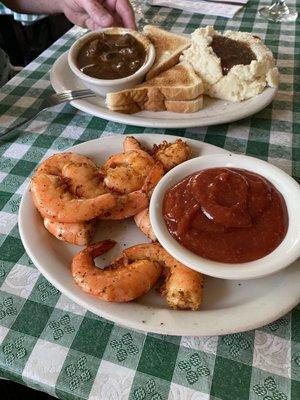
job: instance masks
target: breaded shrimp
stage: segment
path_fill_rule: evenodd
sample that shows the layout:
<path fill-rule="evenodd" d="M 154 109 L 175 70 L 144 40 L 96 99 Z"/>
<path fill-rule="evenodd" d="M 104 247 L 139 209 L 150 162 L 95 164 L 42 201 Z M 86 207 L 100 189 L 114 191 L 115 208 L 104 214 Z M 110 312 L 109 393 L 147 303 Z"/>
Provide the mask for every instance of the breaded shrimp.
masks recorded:
<path fill-rule="evenodd" d="M 147 206 L 147 208 L 143 210 L 134 216 L 134 220 L 139 229 L 151 240 L 154 242 L 158 240 L 157 239 L 151 225 L 149 213 L 149 209 Z"/>
<path fill-rule="evenodd" d="M 185 266 L 174 258 L 158 243 L 149 243 L 147 244 L 140 244 L 124 250 L 123 253 L 129 260 L 148 260 L 158 262 L 164 269 L 164 281 L 160 289 L 160 293 L 165 297 L 170 308 L 177 309 L 183 309 L 198 310 L 202 302 L 203 277 L 201 273 L 195 271 Z"/>
<path fill-rule="evenodd" d="M 145 259 L 141 260 L 129 259 L 123 251 L 121 256 L 112 262 L 111 265 L 103 269 L 95 267 L 94 258 L 110 250 L 116 243 L 111 240 L 105 240 L 88 246 L 83 250 L 76 254 L 72 261 L 71 270 L 75 282 L 82 290 L 103 300 L 117 302 L 125 302 L 130 301 L 145 294 L 154 286 L 161 274 L 162 268 L 158 262 Z"/>
<path fill-rule="evenodd" d="M 166 141 L 159 145 L 154 145 L 152 152 L 153 157 L 162 165 L 164 169 L 163 173 L 169 170 L 190 158 L 191 154 L 191 150 L 189 146 L 184 142 L 180 138 L 173 143 L 169 143 Z M 153 241 L 157 240 L 151 226 L 148 208 L 138 213 L 134 218 L 137 225 L 142 231 L 148 237 Z M 134 149 L 136 150 L 141 149 L 141 146 L 137 140 L 133 137 L 127 137 L 124 142 L 123 147 L 125 149 Z"/>
<path fill-rule="evenodd" d="M 133 150 L 138 150 L 147 151 L 139 142 L 139 141 L 132 136 L 126 136 L 123 143 L 123 151 L 126 152 Z"/>
<path fill-rule="evenodd" d="M 51 221 L 49 218 L 44 218 L 44 225 L 47 230 L 58 239 L 65 242 L 81 246 L 85 246 L 89 244 L 95 232 L 96 226 L 95 221 L 91 221 L 78 223 L 64 223 Z"/>
<path fill-rule="evenodd" d="M 63 167 L 71 162 L 93 164 L 91 160 L 86 157 L 72 153 L 62 153 L 54 155 L 43 162 L 32 177 L 31 184 L 31 190 L 34 203 L 37 208 L 42 215 L 49 218 L 53 221 L 71 223 L 88 221 L 95 218 L 116 205 L 116 200 L 114 195 L 110 193 L 102 194 L 96 197 L 88 199 L 79 198 L 71 192 L 68 185 L 70 181 L 62 175 Z"/>
<path fill-rule="evenodd" d="M 182 141 L 181 139 L 177 139 L 174 143 L 169 143 L 166 141 L 159 145 L 154 145 L 151 153 L 154 159 L 161 162 L 165 169 L 167 171 L 187 160 L 191 157 L 192 152 L 191 149 L 186 142 Z"/>

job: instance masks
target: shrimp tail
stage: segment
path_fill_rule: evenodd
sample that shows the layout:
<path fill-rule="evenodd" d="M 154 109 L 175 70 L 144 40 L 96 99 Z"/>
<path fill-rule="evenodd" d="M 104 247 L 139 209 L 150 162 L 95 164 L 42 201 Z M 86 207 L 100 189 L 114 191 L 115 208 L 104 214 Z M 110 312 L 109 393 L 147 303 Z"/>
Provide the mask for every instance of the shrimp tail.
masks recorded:
<path fill-rule="evenodd" d="M 133 150 L 137 151 L 138 150 L 145 150 L 141 145 L 137 139 L 136 139 L 132 136 L 128 136 L 124 139 L 123 146 L 123 151 L 126 152 Z"/>

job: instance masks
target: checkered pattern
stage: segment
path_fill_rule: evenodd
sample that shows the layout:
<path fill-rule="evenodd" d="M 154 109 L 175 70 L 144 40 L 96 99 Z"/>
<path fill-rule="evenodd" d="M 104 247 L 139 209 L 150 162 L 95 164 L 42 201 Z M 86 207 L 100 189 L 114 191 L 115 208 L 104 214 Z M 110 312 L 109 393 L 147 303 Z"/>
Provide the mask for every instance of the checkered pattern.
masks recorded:
<path fill-rule="evenodd" d="M 12 15 L 15 21 L 21 22 L 23 26 L 28 25 L 30 25 L 35 22 L 41 19 L 45 18 L 46 15 L 42 15 L 24 14 L 18 13 L 13 11 L 7 7 L 6 7 L 2 4 L 0 4 L 0 15 Z"/>
<path fill-rule="evenodd" d="M 17 215 L 19 203 L 33 170 L 44 157 L 84 141 L 111 134 L 150 132 L 154 130 L 126 126 L 91 117 L 76 110 L 69 105 L 62 105 L 42 113 L 27 127 L 16 132 L 0 142 L 0 369 L 3 376 L 63 399 L 86 399 L 179 400 L 183 399 L 212 400 L 298 400 L 300 396 L 300 307 L 296 307 L 292 312 L 269 325 L 255 331 L 217 337 L 173 337 L 142 333 L 122 328 L 83 309 L 58 292 L 37 270 L 24 251 L 17 228 Z M 193 15 L 163 8 L 146 8 L 142 23 L 153 20 L 166 28 L 188 33 L 201 25 L 214 24 L 217 30 L 238 29 L 250 31 L 261 37 L 276 55 L 281 75 L 280 91 L 272 104 L 252 117 L 230 124 L 205 128 L 159 130 L 155 132 L 184 136 L 214 144 L 236 152 L 248 154 L 270 161 L 298 179 L 300 175 L 300 130 L 299 63 L 299 25 L 289 24 L 268 24 L 257 16 L 258 1 L 251 0 L 243 13 L 231 20 L 207 16 Z M 1 89 L 0 96 L 0 125 L 5 127 L 26 117 L 42 98 L 53 92 L 49 83 L 49 69 L 59 55 L 66 51 L 81 31 L 75 27 Z"/>

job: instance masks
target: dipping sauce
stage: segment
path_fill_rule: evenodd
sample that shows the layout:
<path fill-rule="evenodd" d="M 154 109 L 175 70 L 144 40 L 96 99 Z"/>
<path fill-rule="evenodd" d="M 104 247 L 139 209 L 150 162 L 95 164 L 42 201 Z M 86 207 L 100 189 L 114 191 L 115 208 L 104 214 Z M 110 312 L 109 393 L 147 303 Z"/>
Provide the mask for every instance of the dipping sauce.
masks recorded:
<path fill-rule="evenodd" d="M 163 205 L 163 216 L 170 234 L 187 249 L 200 256 L 212 260 L 227 263 L 241 263 L 256 260 L 265 256 L 274 250 L 285 237 L 288 226 L 288 217 L 286 205 L 282 196 L 272 184 L 260 175 L 242 169 L 214 168 L 201 171 L 187 177 L 171 188 L 165 195 Z"/>
<path fill-rule="evenodd" d="M 146 51 L 142 43 L 139 42 L 135 37 L 130 34 L 126 34 L 122 35 L 118 34 L 110 34 L 100 33 L 98 37 L 93 39 L 85 44 L 80 50 L 77 59 L 77 64 L 80 70 L 87 75 L 95 78 L 104 79 L 120 79 L 131 75 L 137 71 L 144 63 L 146 58 Z"/>
<path fill-rule="evenodd" d="M 216 35 L 213 39 L 211 46 L 215 54 L 221 59 L 221 63 L 222 71 L 223 75 L 227 75 L 231 68 L 236 65 L 249 65 L 252 60 L 256 60 L 256 57 L 249 45 L 244 42 L 238 41 L 224 36 Z"/>

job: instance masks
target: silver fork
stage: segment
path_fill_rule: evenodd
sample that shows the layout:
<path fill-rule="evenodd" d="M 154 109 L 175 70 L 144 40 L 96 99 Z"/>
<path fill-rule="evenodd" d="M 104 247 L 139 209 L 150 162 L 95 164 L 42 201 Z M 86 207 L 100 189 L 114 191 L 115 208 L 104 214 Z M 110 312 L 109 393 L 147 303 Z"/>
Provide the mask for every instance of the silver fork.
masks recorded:
<path fill-rule="evenodd" d="M 84 89 L 82 90 L 78 90 L 72 91 L 70 90 L 58 93 L 53 94 L 42 100 L 38 108 L 30 117 L 25 119 L 21 122 L 14 125 L 6 129 L 0 133 L 0 138 L 12 131 L 29 122 L 35 118 L 40 112 L 54 106 L 65 102 L 69 102 L 73 100 L 79 99 L 96 96 L 95 93 L 88 89 Z"/>

